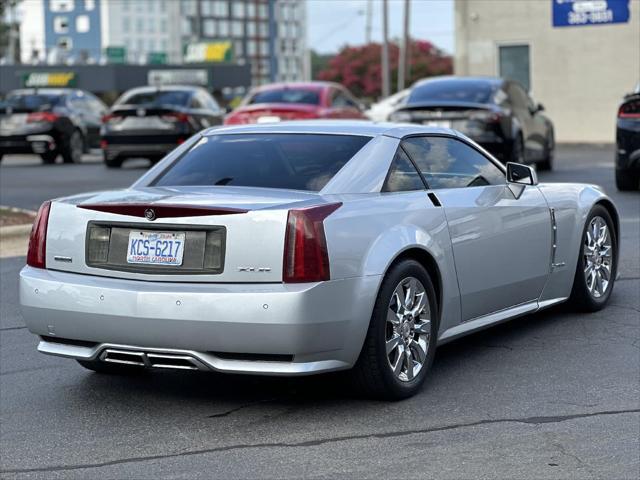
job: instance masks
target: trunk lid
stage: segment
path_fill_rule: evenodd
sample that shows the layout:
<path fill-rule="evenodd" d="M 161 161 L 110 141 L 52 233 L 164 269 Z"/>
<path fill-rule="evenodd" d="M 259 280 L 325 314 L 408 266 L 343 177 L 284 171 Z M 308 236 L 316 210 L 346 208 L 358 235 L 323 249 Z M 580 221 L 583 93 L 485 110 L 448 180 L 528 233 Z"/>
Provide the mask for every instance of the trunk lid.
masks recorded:
<path fill-rule="evenodd" d="M 47 237 L 47 268 L 56 270 L 101 276 L 143 280 L 181 282 L 241 283 L 278 282 L 282 281 L 284 239 L 289 208 L 322 203 L 321 196 L 315 193 L 269 189 L 233 187 L 189 187 L 169 188 L 148 187 L 144 188 L 79 195 L 53 202 L 50 213 Z M 184 242 L 180 265 L 130 263 L 131 242 L 143 233 L 169 235 Z M 109 229 L 104 263 L 94 261 L 89 246 L 96 246 L 87 239 L 95 229 Z M 211 268 L 210 255 L 219 255 L 220 269 Z M 144 216 L 147 209 L 153 209 L 158 216 L 152 220 Z"/>
<path fill-rule="evenodd" d="M 275 103 L 263 104 L 251 104 L 240 108 L 235 114 L 240 120 L 246 123 L 255 123 L 290 120 L 319 118 L 319 109 L 317 105 L 301 104 Z"/>

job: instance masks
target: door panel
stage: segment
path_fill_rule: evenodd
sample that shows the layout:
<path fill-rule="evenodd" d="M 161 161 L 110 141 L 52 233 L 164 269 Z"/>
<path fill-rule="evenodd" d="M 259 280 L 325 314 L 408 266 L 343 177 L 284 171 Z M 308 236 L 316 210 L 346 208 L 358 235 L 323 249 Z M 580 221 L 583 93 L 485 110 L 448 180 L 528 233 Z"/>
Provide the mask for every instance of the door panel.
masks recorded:
<path fill-rule="evenodd" d="M 506 185 L 492 185 L 481 187 L 441 189 L 435 191 L 445 210 L 452 243 L 461 296 L 462 321 L 465 321 L 523 303 L 536 300 L 541 293 L 550 271 L 551 243 L 552 239 L 550 214 L 545 200 L 537 187 L 526 187 L 518 200 Z"/>

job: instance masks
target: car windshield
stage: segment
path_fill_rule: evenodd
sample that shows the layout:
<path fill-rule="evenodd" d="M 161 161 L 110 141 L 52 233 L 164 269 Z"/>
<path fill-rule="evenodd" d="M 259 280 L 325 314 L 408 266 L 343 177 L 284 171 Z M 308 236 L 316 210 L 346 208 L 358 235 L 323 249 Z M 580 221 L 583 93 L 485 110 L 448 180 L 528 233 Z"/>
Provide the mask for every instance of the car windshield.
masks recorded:
<path fill-rule="evenodd" d="M 62 96 L 58 94 L 14 94 L 8 96 L 5 100 L 3 106 L 10 107 L 16 110 L 45 110 L 56 106 L 60 103 Z"/>
<path fill-rule="evenodd" d="M 455 102 L 488 103 L 491 101 L 495 87 L 489 82 L 483 81 L 453 80 L 437 80 L 439 81 L 428 82 L 422 85 L 417 86 L 412 90 L 407 104 L 426 102 L 448 101 Z"/>
<path fill-rule="evenodd" d="M 189 151 L 180 158 L 152 183 L 156 186 L 238 186 L 319 191 L 371 138 L 362 136 L 312 134 L 229 134 L 204 137 Z"/>
<path fill-rule="evenodd" d="M 135 93 L 124 97 L 118 104 L 135 105 L 172 105 L 182 107 L 187 106 L 191 96 L 191 92 L 183 90 L 165 90 L 161 91 L 150 91 Z"/>
<path fill-rule="evenodd" d="M 286 103 L 301 104 L 318 105 L 320 102 L 319 92 L 314 90 L 304 89 L 288 89 L 276 89 L 255 93 L 250 99 L 248 103 L 250 104 L 265 103 Z"/>

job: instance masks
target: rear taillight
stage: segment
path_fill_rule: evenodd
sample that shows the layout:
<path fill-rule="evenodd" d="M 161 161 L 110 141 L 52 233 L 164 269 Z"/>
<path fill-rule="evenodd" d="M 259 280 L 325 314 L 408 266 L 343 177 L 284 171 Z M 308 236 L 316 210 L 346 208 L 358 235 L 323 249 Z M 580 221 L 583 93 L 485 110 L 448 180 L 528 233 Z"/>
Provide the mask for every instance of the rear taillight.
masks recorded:
<path fill-rule="evenodd" d="M 620 106 L 618 113 L 618 118 L 640 118 L 640 100 L 634 100 L 636 101 L 631 101 L 624 104 Z"/>
<path fill-rule="evenodd" d="M 27 256 L 27 265 L 37 268 L 46 268 L 46 261 L 45 257 L 46 253 L 46 240 L 48 221 L 51 203 L 49 200 L 43 203 L 38 211 L 36 218 L 32 227 L 29 242 Z"/>
<path fill-rule="evenodd" d="M 27 117 L 27 123 L 31 123 L 48 122 L 53 123 L 60 117 L 56 114 L 51 112 L 32 112 Z"/>
<path fill-rule="evenodd" d="M 327 217 L 342 205 L 342 202 L 301 209 L 289 210 L 285 238 L 283 270 L 283 282 L 288 283 L 296 283 L 326 281 L 330 279 L 330 268 L 323 222 Z"/>

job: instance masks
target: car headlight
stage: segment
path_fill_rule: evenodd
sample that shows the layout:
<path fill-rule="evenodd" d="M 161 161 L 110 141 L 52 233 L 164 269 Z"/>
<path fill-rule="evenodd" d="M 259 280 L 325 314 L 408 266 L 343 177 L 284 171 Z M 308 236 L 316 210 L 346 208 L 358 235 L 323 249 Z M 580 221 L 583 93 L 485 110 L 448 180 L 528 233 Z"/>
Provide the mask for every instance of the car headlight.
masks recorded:
<path fill-rule="evenodd" d="M 412 118 L 411 114 L 409 112 L 405 111 L 398 111 L 390 114 L 389 119 L 389 121 L 394 122 L 410 122 Z"/>

